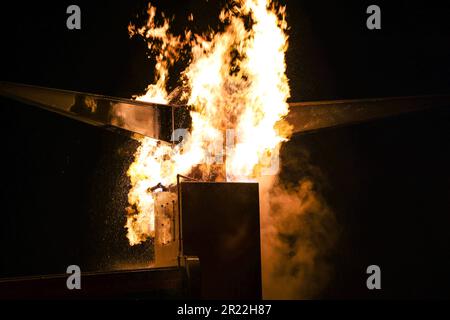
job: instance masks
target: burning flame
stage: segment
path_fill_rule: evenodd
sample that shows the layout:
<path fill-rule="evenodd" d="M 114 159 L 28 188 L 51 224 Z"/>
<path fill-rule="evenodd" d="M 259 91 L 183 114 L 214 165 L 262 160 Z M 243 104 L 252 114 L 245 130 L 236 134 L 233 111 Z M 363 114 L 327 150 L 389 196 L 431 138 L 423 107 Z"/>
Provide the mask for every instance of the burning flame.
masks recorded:
<path fill-rule="evenodd" d="M 154 236 L 154 191 L 153 187 L 160 183 L 164 186 L 175 185 L 177 174 L 188 174 L 195 170 L 200 171 L 204 180 L 255 181 L 265 174 L 277 174 L 277 156 L 281 143 L 289 138 L 291 128 L 283 119 L 288 113 L 289 86 L 286 71 L 285 54 L 287 46 L 285 7 L 278 7 L 269 0 L 239 0 L 231 7 L 221 11 L 219 18 L 223 26 L 223 31 L 200 35 L 187 31 L 181 37 L 170 34 L 170 21 L 163 16 L 163 24 L 156 24 L 156 9 L 149 4 L 147 24 L 139 29 L 130 24 L 129 31 L 131 36 L 138 34 L 148 40 L 148 47 L 154 53 L 156 62 L 155 83 L 147 87 L 146 95 L 136 98 L 147 102 L 168 103 L 169 96 L 166 90 L 170 67 L 185 53 L 191 61 L 182 74 L 182 86 L 189 89 L 184 92 L 184 97 L 191 107 L 192 127 L 188 138 L 176 146 L 159 142 L 145 137 L 135 155 L 135 159 L 128 171 L 132 186 L 130 192 L 127 225 L 129 243 L 134 245 Z M 225 153 L 221 152 L 225 140 L 226 144 Z"/>

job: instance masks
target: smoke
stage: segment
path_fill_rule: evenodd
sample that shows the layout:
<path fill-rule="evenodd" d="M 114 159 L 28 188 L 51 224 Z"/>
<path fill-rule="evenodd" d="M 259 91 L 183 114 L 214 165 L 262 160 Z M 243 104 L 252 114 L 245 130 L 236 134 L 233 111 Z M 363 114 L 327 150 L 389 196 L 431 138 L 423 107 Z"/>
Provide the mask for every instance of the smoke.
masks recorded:
<path fill-rule="evenodd" d="M 311 177 L 303 177 L 295 184 L 284 183 L 279 177 L 266 177 L 260 184 L 261 224 L 263 295 L 264 299 L 311 299 L 317 297 L 326 286 L 333 270 L 327 260 L 336 242 L 338 233 L 336 220 L 334 213 L 328 205 Z"/>

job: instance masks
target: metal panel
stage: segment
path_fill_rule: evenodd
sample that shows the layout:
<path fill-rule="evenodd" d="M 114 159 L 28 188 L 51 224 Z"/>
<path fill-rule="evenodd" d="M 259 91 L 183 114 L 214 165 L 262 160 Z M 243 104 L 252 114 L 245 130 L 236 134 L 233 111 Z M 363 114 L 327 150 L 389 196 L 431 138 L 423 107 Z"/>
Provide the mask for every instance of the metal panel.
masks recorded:
<path fill-rule="evenodd" d="M 132 100 L 64 90 L 4 82 L 0 82 L 0 94 L 7 97 L 53 112 L 93 125 L 113 129 L 117 128 L 164 141 L 170 141 L 173 129 L 187 127 L 186 121 L 188 121 L 189 113 L 187 109 L 169 105 L 162 105 Z"/>
<path fill-rule="evenodd" d="M 194 255 L 199 257 L 201 269 L 201 297 L 211 299 L 261 299 L 261 263 L 260 240 L 259 205 L 258 183 L 222 183 L 182 182 L 180 186 L 183 254 L 188 256 Z"/>

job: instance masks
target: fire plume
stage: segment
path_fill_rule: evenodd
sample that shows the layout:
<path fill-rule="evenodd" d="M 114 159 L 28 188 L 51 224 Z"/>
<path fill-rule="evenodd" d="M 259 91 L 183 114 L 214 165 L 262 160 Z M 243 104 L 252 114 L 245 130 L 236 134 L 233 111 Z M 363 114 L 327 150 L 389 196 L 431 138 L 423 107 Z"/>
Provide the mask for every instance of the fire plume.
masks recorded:
<path fill-rule="evenodd" d="M 184 53 L 189 59 L 189 63 L 182 73 L 180 86 L 184 88 L 183 97 L 191 108 L 192 125 L 189 134 L 182 143 L 174 146 L 158 142 L 149 138 L 144 138 L 135 155 L 135 159 L 128 171 L 131 182 L 127 225 L 129 243 L 134 245 L 154 236 L 154 193 L 159 191 L 151 188 L 160 183 L 165 186 L 176 184 L 176 174 L 190 174 L 193 170 L 200 171 L 204 180 L 257 181 L 262 175 L 277 174 L 278 154 L 281 143 L 287 140 L 290 134 L 290 127 L 284 119 L 288 112 L 289 87 L 286 72 L 285 54 L 287 47 L 285 8 L 274 4 L 269 0 L 241 0 L 233 2 L 232 6 L 222 10 L 219 16 L 222 31 L 198 35 L 187 30 L 183 35 L 174 36 L 170 31 L 170 21 L 163 16 L 163 24 L 156 23 L 157 10 L 149 4 L 147 24 L 140 28 L 129 25 L 130 36 L 139 35 L 148 40 L 148 46 L 155 58 L 155 83 L 148 86 L 146 94 L 136 98 L 147 102 L 168 103 L 167 83 L 170 68 Z"/>

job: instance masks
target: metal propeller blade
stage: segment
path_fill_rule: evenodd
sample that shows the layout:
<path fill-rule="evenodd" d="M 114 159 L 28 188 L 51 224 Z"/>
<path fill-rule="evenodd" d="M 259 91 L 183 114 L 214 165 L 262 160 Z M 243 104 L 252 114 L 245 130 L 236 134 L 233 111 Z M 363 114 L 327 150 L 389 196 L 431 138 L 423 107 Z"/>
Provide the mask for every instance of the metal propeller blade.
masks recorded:
<path fill-rule="evenodd" d="M 294 127 L 294 133 L 314 131 L 321 129 L 341 126 L 359 123 L 427 109 L 429 108 L 450 107 L 450 95 L 438 95 L 433 96 L 399 97 L 370 99 L 328 101 L 290 103 L 290 112 L 286 118 Z"/>
<path fill-rule="evenodd" d="M 118 128 L 149 137 L 165 141 L 170 141 L 173 130 L 179 128 L 188 128 L 190 124 L 189 108 L 181 105 L 163 105 L 86 93 L 55 89 L 5 82 L 0 82 L 0 95 L 49 110 L 91 124 L 108 128 Z M 286 118 L 294 127 L 293 133 L 302 133 L 332 127 L 348 125 L 430 108 L 450 106 L 450 96 L 446 95 L 435 96 L 401 97 L 374 99 L 328 101 L 290 103 L 290 112 Z"/>
<path fill-rule="evenodd" d="M 187 109 L 176 106 L 156 104 L 92 94 L 34 86 L 5 82 L 0 82 L 0 95 L 31 105 L 39 107 L 92 125 L 105 127 L 110 129 L 117 128 L 164 141 L 169 141 L 174 128 L 184 127 L 189 115 Z"/>

